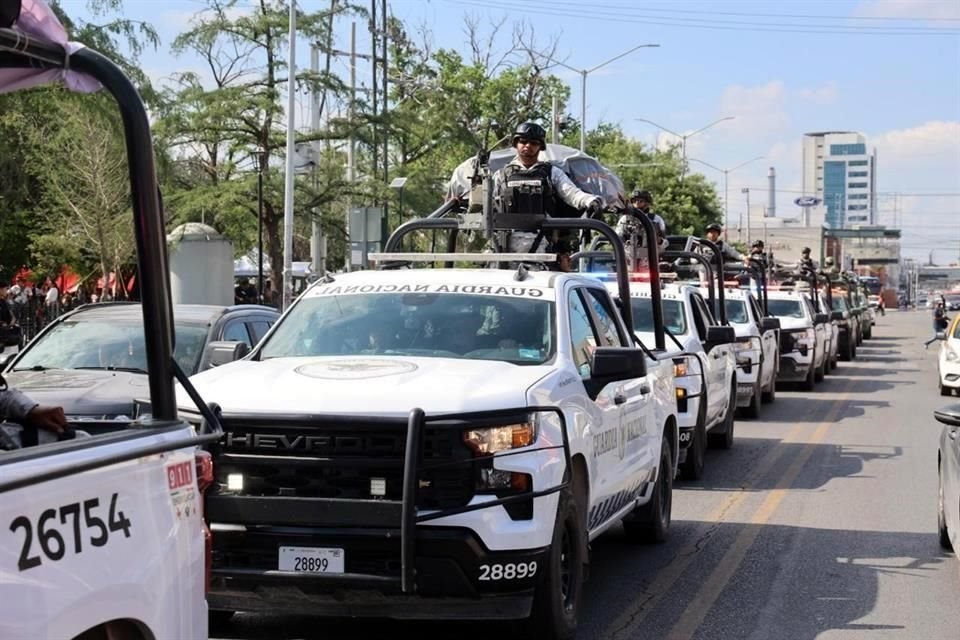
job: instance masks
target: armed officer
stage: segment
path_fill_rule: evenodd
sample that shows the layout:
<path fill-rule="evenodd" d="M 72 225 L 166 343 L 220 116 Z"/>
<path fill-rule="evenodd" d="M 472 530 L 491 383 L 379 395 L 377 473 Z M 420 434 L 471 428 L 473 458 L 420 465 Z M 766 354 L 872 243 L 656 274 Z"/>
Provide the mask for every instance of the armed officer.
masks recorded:
<path fill-rule="evenodd" d="M 739 253 L 735 248 L 726 244 L 720 237 L 723 231 L 722 226 L 718 223 L 714 222 L 707 225 L 705 231 L 705 235 L 706 239 L 713 243 L 718 247 L 725 262 L 745 262 L 746 258 Z"/>
<path fill-rule="evenodd" d="M 549 216 L 563 216 L 561 202 L 578 211 L 585 211 L 589 217 L 599 216 L 603 207 L 601 198 L 582 190 L 557 166 L 539 160 L 539 153 L 546 148 L 546 132 L 538 123 L 524 122 L 517 127 L 512 138 L 512 144 L 517 154 L 513 160 L 493 175 L 493 185 L 496 209 L 504 213 L 529 214 L 545 214 Z M 573 234 L 569 232 L 548 237 L 548 247 L 558 254 L 557 269 L 568 270 L 568 264 L 565 260 L 574 242 Z M 524 246 L 525 250 L 538 251 L 540 235 L 523 232 L 514 232 L 510 237 Z M 521 250 L 521 246 L 513 245 L 512 250 Z"/>

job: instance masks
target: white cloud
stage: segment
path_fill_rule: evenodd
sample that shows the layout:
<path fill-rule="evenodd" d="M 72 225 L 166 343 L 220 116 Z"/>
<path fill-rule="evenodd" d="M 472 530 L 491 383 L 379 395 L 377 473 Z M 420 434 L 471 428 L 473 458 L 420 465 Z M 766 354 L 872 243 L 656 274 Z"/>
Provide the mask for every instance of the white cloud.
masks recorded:
<path fill-rule="evenodd" d="M 749 136 L 754 139 L 762 140 L 770 136 L 783 133 L 789 128 L 790 119 L 786 111 L 787 95 L 783 82 L 779 80 L 774 80 L 764 84 L 751 87 L 732 85 L 726 87 L 719 101 L 719 113 L 726 115 L 734 115 L 736 119 L 724 125 L 724 135 Z"/>
<path fill-rule="evenodd" d="M 796 93 L 799 97 L 818 105 L 827 105 L 835 102 L 838 94 L 836 83 L 832 81 L 821 87 L 805 88 L 799 89 Z"/>
<path fill-rule="evenodd" d="M 954 0 L 865 0 L 856 7 L 852 13 L 853 17 L 867 17 L 896 18 L 933 21 L 960 18 L 960 4 Z"/>

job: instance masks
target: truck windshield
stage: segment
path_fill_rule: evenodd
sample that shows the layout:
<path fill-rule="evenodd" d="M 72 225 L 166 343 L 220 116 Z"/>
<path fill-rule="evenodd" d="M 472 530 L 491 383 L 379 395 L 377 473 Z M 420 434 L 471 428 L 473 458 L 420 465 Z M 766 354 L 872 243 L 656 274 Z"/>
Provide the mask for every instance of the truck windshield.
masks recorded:
<path fill-rule="evenodd" d="M 745 301 L 741 300 L 725 299 L 725 309 L 728 322 L 742 324 L 747 323 L 750 321 L 746 306 Z"/>
<path fill-rule="evenodd" d="M 769 313 L 777 317 L 800 318 L 804 318 L 805 316 L 800 300 L 794 299 L 770 299 L 768 302 Z"/>
<path fill-rule="evenodd" d="M 303 299 L 290 310 L 261 350 L 260 358 L 319 356 L 393 355 L 505 361 L 522 365 L 542 364 L 552 358 L 555 348 L 554 302 L 522 298 L 444 293 L 378 293 L 372 294 L 318 296 Z"/>
<path fill-rule="evenodd" d="M 687 325 L 685 319 L 685 307 L 683 302 L 678 300 L 662 300 L 665 329 L 674 335 L 681 335 L 687 333 Z M 633 297 L 631 301 L 634 329 L 636 333 L 654 331 L 652 303 L 650 298 Z"/>

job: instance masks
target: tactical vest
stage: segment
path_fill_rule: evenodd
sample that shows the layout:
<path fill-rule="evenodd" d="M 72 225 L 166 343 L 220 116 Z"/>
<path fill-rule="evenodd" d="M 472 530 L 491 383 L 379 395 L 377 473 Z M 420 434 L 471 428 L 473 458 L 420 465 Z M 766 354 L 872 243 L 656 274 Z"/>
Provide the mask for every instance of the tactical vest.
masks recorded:
<path fill-rule="evenodd" d="M 508 165 L 504 170 L 503 204 L 505 213 L 527 213 L 552 215 L 554 210 L 554 190 L 551 179 L 552 167 L 549 163 L 538 163 L 528 169 L 514 164 Z"/>

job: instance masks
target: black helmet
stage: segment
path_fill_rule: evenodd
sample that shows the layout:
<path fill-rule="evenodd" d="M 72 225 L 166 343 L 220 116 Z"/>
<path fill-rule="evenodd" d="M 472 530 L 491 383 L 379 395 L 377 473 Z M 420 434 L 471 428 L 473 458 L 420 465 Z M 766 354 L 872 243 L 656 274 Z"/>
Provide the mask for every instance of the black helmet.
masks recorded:
<path fill-rule="evenodd" d="M 762 249 L 764 248 L 764 244 L 762 240 L 756 240 L 751 244 L 751 248 L 758 248 Z"/>
<path fill-rule="evenodd" d="M 714 222 L 707 225 L 705 230 L 709 232 L 711 231 L 722 232 L 722 225 L 716 222 Z"/>
<path fill-rule="evenodd" d="M 811 253 L 811 249 L 808 247 L 804 247 L 802 250 L 802 254 L 807 255 Z"/>
<path fill-rule="evenodd" d="M 546 144 L 545 140 L 546 136 L 546 132 L 544 128 L 533 122 L 524 122 L 517 126 L 510 145 L 515 146 L 518 139 L 523 138 L 536 141 L 540 144 L 541 148 L 545 148 Z"/>
<path fill-rule="evenodd" d="M 635 189 L 632 193 L 631 200 L 641 199 L 647 202 L 652 204 L 653 202 L 652 196 L 648 190 Z"/>

